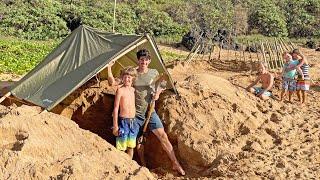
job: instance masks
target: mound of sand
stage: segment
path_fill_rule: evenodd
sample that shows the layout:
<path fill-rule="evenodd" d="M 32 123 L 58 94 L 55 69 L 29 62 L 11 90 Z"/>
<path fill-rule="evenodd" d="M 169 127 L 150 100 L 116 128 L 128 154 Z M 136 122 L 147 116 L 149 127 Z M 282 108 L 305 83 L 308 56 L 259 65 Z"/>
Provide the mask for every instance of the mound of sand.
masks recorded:
<path fill-rule="evenodd" d="M 153 177 L 147 169 L 138 165 L 135 161 L 130 160 L 126 154 L 117 150 L 111 145 L 98 136 L 88 131 L 80 129 L 77 124 L 62 116 L 48 112 L 39 114 L 41 109 L 29 106 L 13 107 L 6 108 L 0 105 L 0 175 L 1 179 L 76 179 L 112 179 L 153 179 Z"/>
<path fill-rule="evenodd" d="M 176 145 L 177 152 L 184 166 L 191 177 L 203 177 L 248 178 L 260 177 L 269 178 L 307 178 L 318 177 L 320 173 L 319 164 L 320 157 L 316 152 L 320 150 L 319 135 L 319 125 L 316 107 L 300 109 L 297 105 L 280 103 L 274 99 L 264 102 L 252 95 L 247 93 L 243 88 L 234 85 L 225 79 L 215 76 L 220 72 L 211 72 L 204 69 L 200 71 L 195 71 L 195 67 L 200 67 L 194 64 L 189 67 L 177 67 L 171 71 L 177 82 L 180 98 L 168 93 L 161 97 L 158 111 L 161 118 L 164 119 L 169 137 Z M 309 111 L 309 115 L 306 115 L 305 109 Z M 210 69 L 206 61 L 206 69 Z"/>

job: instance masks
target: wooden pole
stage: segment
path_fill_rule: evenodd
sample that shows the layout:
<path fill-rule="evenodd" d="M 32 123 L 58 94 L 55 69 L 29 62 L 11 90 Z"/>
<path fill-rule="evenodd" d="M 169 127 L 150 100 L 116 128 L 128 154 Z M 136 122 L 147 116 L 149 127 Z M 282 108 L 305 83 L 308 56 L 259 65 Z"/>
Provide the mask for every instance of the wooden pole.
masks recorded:
<path fill-rule="evenodd" d="M 189 54 L 190 56 L 190 54 L 192 55 L 188 58 L 187 56 L 186 64 L 187 63 L 191 62 L 192 59 L 197 53 L 200 48 L 200 45 L 198 45 L 198 46 L 194 52 Z"/>
<path fill-rule="evenodd" d="M 115 32 L 115 28 L 116 14 L 116 0 L 114 2 L 114 7 L 113 20 L 112 32 L 114 33 Z"/>
<path fill-rule="evenodd" d="M 279 68 L 278 67 L 277 61 L 277 57 L 276 53 L 274 49 L 273 43 L 271 41 L 269 42 L 269 46 L 271 53 L 272 57 L 272 61 L 275 69 Z"/>
<path fill-rule="evenodd" d="M 283 45 L 287 51 L 292 51 L 290 48 L 285 42 L 282 38 L 279 39 L 282 41 Z"/>
<path fill-rule="evenodd" d="M 13 93 L 9 92 L 7 92 L 4 96 L 0 98 L 0 104 L 2 102 Z"/>
<path fill-rule="evenodd" d="M 269 70 L 270 68 L 270 66 L 268 62 L 266 57 L 265 50 L 263 42 L 260 41 L 260 43 L 262 51 L 263 58 L 264 62 L 266 62 L 268 66 Z"/>
<path fill-rule="evenodd" d="M 282 52 L 289 52 L 289 49 L 288 51 L 281 40 L 280 38 L 279 41 L 279 42 Z"/>
<path fill-rule="evenodd" d="M 292 50 L 297 48 L 297 46 L 289 40 L 289 43 L 292 49 Z"/>
<path fill-rule="evenodd" d="M 281 62 L 281 55 L 279 51 L 276 43 L 276 38 L 273 44 L 276 54 L 277 58 L 276 64 L 277 64 L 280 69 L 283 65 Z"/>
<path fill-rule="evenodd" d="M 284 61 L 282 55 L 284 51 L 280 43 L 276 41 L 277 46 L 281 54 L 281 58 L 282 66 L 284 65 Z"/>
<path fill-rule="evenodd" d="M 260 60 L 259 53 L 257 44 L 255 42 L 254 46 L 257 52 L 256 51 L 257 59 L 259 62 Z"/>
<path fill-rule="evenodd" d="M 266 47 L 268 52 L 269 59 L 270 69 L 273 69 L 274 68 L 273 65 L 272 61 L 271 52 L 268 41 L 266 41 L 265 45 L 266 43 Z"/>

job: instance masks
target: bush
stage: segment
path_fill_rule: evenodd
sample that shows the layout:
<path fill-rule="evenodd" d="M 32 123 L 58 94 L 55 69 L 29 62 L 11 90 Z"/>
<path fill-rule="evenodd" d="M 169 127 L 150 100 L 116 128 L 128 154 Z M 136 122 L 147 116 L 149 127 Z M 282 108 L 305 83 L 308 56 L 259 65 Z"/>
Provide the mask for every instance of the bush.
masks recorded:
<path fill-rule="evenodd" d="M 287 29 L 288 27 L 289 35 L 292 37 L 303 37 L 316 36 L 320 36 L 320 0 L 286 0 L 286 2 L 284 8 L 286 12 L 287 24 L 288 24 Z"/>
<path fill-rule="evenodd" d="M 249 29 L 250 31 L 254 31 L 255 29 L 260 33 L 267 36 L 287 36 L 288 32 L 286 28 L 286 21 L 285 17 L 280 10 L 280 8 L 270 1 L 260 1 L 256 3 L 249 16 Z"/>
<path fill-rule="evenodd" d="M 36 66 L 40 61 L 44 59 L 44 57 L 52 51 L 54 47 L 58 45 L 59 41 L 36 41 L 24 40 L 12 38 L 8 38 L 0 37 L 0 73 L 12 73 L 21 75 L 28 72 Z"/>
<path fill-rule="evenodd" d="M 3 2 L 0 3 L 1 11 L 0 30 L 3 34 L 30 39 L 42 39 L 40 40 L 52 39 L 67 36 L 68 32 L 65 21 L 57 16 L 58 10 L 61 7 L 60 4 L 54 1 L 26 1 L 29 3 L 23 3 L 18 1 L 13 2 L 9 4 L 6 4 Z"/>

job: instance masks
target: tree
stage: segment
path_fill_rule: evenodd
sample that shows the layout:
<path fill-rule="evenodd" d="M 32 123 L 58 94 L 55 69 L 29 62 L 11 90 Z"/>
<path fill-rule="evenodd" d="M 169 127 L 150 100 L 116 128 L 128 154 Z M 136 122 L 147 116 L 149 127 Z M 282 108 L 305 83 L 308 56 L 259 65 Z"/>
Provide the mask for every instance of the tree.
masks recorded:
<path fill-rule="evenodd" d="M 268 0 L 264 1 L 260 1 L 256 3 L 249 16 L 249 31 L 253 31 L 256 30 L 260 33 L 267 36 L 287 36 L 288 32 L 286 26 L 286 20 L 279 7 L 275 5 L 272 1 Z"/>

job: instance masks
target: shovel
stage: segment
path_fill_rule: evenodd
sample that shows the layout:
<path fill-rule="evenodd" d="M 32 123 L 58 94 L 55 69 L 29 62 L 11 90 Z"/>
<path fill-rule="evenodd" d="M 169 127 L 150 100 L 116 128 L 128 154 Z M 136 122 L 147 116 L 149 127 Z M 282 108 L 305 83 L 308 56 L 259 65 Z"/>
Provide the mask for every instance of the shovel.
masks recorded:
<path fill-rule="evenodd" d="M 144 122 L 143 128 L 143 132 L 142 136 L 138 139 L 138 143 L 143 144 L 146 142 L 147 130 L 149 122 L 150 122 L 151 116 L 154 110 L 155 104 L 155 96 L 157 91 L 161 89 L 163 90 L 166 89 L 167 82 L 164 80 L 163 79 L 163 75 L 161 74 L 152 82 L 154 83 L 158 81 L 158 80 L 162 80 L 156 85 L 155 89 L 153 89 L 153 96 L 151 101 L 148 106 L 148 109 L 146 114 L 146 118 Z"/>

